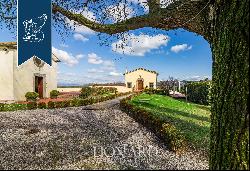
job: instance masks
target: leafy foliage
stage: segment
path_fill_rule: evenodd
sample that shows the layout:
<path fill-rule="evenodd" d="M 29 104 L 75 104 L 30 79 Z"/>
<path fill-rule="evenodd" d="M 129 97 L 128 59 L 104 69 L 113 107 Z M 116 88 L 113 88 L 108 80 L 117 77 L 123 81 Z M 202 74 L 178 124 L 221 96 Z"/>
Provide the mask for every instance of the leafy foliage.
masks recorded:
<path fill-rule="evenodd" d="M 161 130 L 164 140 L 169 144 L 171 149 L 174 149 L 172 150 L 177 151 L 178 149 L 182 149 L 186 148 L 186 147 L 183 135 L 180 132 L 174 125 L 167 123 L 163 123 L 162 126 L 162 130 Z"/>
<path fill-rule="evenodd" d="M 36 101 L 39 96 L 39 94 L 35 92 L 27 92 L 25 95 L 27 101 Z"/>
<path fill-rule="evenodd" d="M 187 89 L 187 99 L 192 102 L 200 104 L 208 105 L 210 102 L 210 96 L 211 82 L 209 81 L 201 81 L 199 82 L 195 82 L 189 83 L 186 85 Z"/>
<path fill-rule="evenodd" d="M 183 151 L 186 147 L 185 139 L 181 132 L 177 130 L 173 124 L 154 116 L 154 114 L 145 109 L 141 108 L 136 105 L 131 103 L 130 100 L 131 100 L 133 96 L 131 96 L 127 98 L 120 101 L 120 108 L 136 120 L 153 131 L 154 133 L 162 139 L 169 145 L 169 149 L 174 151 L 179 152 Z"/>
<path fill-rule="evenodd" d="M 48 104 L 48 108 L 51 109 L 55 108 L 55 102 L 51 101 L 49 101 Z"/>
<path fill-rule="evenodd" d="M 27 104 L 27 108 L 28 110 L 32 110 L 37 109 L 37 103 L 35 102 L 28 102 Z"/>
<path fill-rule="evenodd" d="M 143 93 L 134 97 L 129 101 L 128 100 L 129 105 L 133 105 L 137 108 L 145 110 L 151 114 L 147 118 L 151 120 L 155 120 L 154 125 L 157 125 L 158 122 L 158 128 L 162 129 L 160 124 L 169 123 L 175 126 L 177 130 L 181 132 L 181 133 L 185 138 L 190 146 L 195 147 L 193 148 L 201 149 L 208 153 L 210 136 L 209 137 L 210 131 L 210 108 L 211 107 L 192 103 L 188 103 L 184 101 L 177 100 L 171 97 L 153 94 L 151 95 Z M 148 101 L 143 101 L 144 99 L 148 99 Z"/>
<path fill-rule="evenodd" d="M 52 90 L 50 93 L 50 98 L 55 99 L 57 98 L 60 93 L 58 90 Z"/>
<path fill-rule="evenodd" d="M 4 104 L 0 103 L 0 111 L 4 111 Z"/>
<path fill-rule="evenodd" d="M 144 92 L 148 94 L 154 94 L 165 95 L 169 95 L 169 89 L 158 89 L 146 88 L 148 89 L 144 89 Z"/>
<path fill-rule="evenodd" d="M 47 107 L 46 103 L 44 102 L 39 102 L 37 107 L 40 109 L 46 109 Z"/>
<path fill-rule="evenodd" d="M 113 94 L 117 94 L 117 88 L 111 87 L 83 87 L 80 92 L 81 93 L 79 97 L 82 98 L 87 98 L 91 96 L 93 97 L 94 96 L 100 96 Z"/>
<path fill-rule="evenodd" d="M 90 96 L 93 92 L 93 89 L 90 87 L 83 87 L 80 92 L 81 94 L 80 93 L 80 98 L 86 98 Z"/>

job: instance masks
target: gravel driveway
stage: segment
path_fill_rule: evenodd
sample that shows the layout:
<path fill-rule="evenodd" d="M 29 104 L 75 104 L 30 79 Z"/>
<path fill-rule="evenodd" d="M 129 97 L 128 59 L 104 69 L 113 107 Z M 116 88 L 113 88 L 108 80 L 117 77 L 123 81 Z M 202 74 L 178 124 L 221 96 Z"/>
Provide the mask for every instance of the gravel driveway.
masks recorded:
<path fill-rule="evenodd" d="M 167 150 L 166 146 L 160 142 L 154 134 L 136 122 L 125 113 L 119 110 L 119 100 L 115 99 L 102 103 L 84 107 L 76 107 L 60 109 L 46 110 L 21 111 L 11 112 L 0 112 L 0 169 L 208 169 L 208 164 L 207 160 L 203 159 L 196 153 L 189 153 L 178 155 Z"/>

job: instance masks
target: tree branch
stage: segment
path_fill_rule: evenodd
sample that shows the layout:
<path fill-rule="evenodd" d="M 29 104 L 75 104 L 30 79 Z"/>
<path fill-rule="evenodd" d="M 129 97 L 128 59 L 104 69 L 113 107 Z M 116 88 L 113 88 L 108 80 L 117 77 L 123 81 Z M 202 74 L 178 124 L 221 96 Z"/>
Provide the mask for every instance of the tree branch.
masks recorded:
<path fill-rule="evenodd" d="M 209 40 L 209 34 L 206 28 L 209 23 L 208 19 L 208 13 L 209 9 L 207 7 L 203 12 L 202 10 L 208 2 L 208 0 L 178 0 L 169 5 L 165 8 L 157 8 L 157 10 L 152 10 L 149 14 L 141 16 L 134 17 L 123 21 L 112 24 L 101 24 L 97 22 L 88 19 L 80 14 L 75 14 L 70 11 L 59 6 L 53 3 L 53 13 L 59 13 L 71 20 L 78 22 L 78 24 L 86 26 L 91 29 L 95 31 L 110 34 L 114 34 L 127 31 L 141 28 L 146 27 L 160 28 L 166 30 L 181 28 L 194 32 L 200 35 L 204 36 L 205 39 Z M 151 3 L 155 2 L 156 4 L 159 0 L 151 0 Z M 155 8 L 157 7 L 151 4 L 150 6 Z"/>
<path fill-rule="evenodd" d="M 74 14 L 74 13 L 59 6 L 55 4 L 53 4 L 52 10 L 54 14 L 58 12 L 59 13 L 67 17 L 67 18 L 76 22 L 79 24 L 86 26 L 91 29 L 98 32 L 101 32 L 109 34 L 114 34 L 127 31 L 129 30 L 133 30 L 144 27 L 150 27 L 152 22 L 152 17 L 149 15 L 145 15 L 128 19 L 124 21 L 113 24 L 101 24 L 94 21 L 92 21 L 80 14 Z"/>

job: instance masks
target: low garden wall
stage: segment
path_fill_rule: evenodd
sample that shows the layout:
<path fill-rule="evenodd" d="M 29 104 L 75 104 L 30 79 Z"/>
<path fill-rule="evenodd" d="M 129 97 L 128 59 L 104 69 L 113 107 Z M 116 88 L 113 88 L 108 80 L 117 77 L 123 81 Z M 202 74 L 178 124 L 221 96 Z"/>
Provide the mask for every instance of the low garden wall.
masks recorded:
<path fill-rule="evenodd" d="M 119 93 L 125 93 L 133 90 L 131 89 L 133 88 L 128 88 L 124 86 L 94 86 L 97 87 L 101 87 L 108 88 L 106 87 L 116 88 Z M 57 88 L 58 91 L 63 93 L 68 92 L 78 92 L 82 89 L 80 88 L 73 88 L 67 87 L 69 88 L 65 87 L 67 88 Z M 90 87 L 92 87 L 91 85 Z"/>

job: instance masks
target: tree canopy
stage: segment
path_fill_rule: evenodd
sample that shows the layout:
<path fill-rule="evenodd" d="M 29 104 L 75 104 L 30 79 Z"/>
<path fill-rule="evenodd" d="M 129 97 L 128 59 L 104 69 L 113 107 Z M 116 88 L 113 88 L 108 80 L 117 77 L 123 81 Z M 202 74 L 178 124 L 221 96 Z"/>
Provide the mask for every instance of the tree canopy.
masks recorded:
<path fill-rule="evenodd" d="M 210 169 L 249 169 L 249 102 L 249 4 L 249 0 L 52 0 L 53 24 L 59 31 L 64 30 L 69 26 L 82 25 L 87 27 L 97 32 L 105 33 L 112 35 L 145 27 L 159 28 L 165 30 L 171 30 L 179 28 L 183 28 L 187 30 L 198 34 L 202 36 L 210 43 L 212 51 L 213 65 L 211 119 L 211 128 L 210 157 L 209 161 Z M 0 26 L 6 25 L 9 28 L 15 30 L 16 26 L 17 0 L 0 0 Z"/>
<path fill-rule="evenodd" d="M 107 0 L 109 1 L 101 0 L 52 0 L 52 9 L 54 22 L 54 26 L 61 27 L 63 22 L 65 27 L 68 23 L 64 21 L 69 20 L 74 21 L 75 24 L 83 25 L 97 32 L 107 33 L 111 35 L 145 27 L 160 28 L 158 29 L 170 30 L 179 28 L 183 28 L 187 30 L 198 34 L 204 36 L 205 39 L 209 41 L 210 35 L 208 27 L 210 23 L 209 18 L 207 18 L 207 14 L 212 11 L 210 0 Z M 0 0 L 0 7 L 1 15 L 0 19 L 10 28 L 12 29 L 16 27 L 17 0 Z"/>

